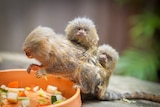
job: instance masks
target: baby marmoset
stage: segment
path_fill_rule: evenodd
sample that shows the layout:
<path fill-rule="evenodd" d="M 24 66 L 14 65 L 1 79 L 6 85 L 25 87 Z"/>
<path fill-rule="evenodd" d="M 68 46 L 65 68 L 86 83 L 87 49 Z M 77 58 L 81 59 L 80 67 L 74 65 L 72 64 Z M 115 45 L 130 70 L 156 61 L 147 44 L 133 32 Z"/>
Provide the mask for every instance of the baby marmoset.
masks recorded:
<path fill-rule="evenodd" d="M 76 18 L 68 23 L 68 25 L 67 25 L 65 30 L 67 38 L 74 44 L 77 46 L 80 46 L 87 50 L 86 51 L 84 54 L 84 56 L 83 60 L 85 60 L 85 61 L 89 59 L 89 57 L 93 57 L 93 55 L 96 55 L 97 50 L 98 46 L 99 36 L 98 36 L 96 28 L 93 22 L 93 21 L 88 18 L 82 17 L 84 18 L 79 17 L 77 18 Z"/>
<path fill-rule="evenodd" d="M 65 30 L 67 38 L 74 44 L 78 47 L 82 47 L 82 48 L 86 49 L 86 50 L 85 54 L 83 58 L 86 59 L 89 63 L 93 63 L 94 65 L 102 67 L 99 65 L 101 64 L 106 70 L 107 74 L 107 78 L 109 78 L 111 73 L 112 73 L 118 60 L 119 55 L 118 54 L 111 46 L 107 45 L 102 45 L 98 47 L 99 36 L 98 36 L 95 24 L 94 23 L 91 19 L 83 17 L 79 17 L 69 22 Z"/>
<path fill-rule="evenodd" d="M 108 86 L 111 75 L 113 72 L 118 61 L 119 57 L 119 56 L 118 52 L 109 45 L 104 44 L 100 46 L 99 45 L 97 52 L 97 59 L 105 70 L 106 70 L 107 74 L 106 77 L 106 82 L 107 80 L 106 85 L 107 86 Z"/>
<path fill-rule="evenodd" d="M 104 68 L 108 70 L 110 74 L 112 73 L 118 61 L 119 57 L 119 56 L 118 52 L 109 45 L 105 44 L 104 44 L 100 46 L 99 45 L 97 52 L 97 56 L 99 61 Z"/>

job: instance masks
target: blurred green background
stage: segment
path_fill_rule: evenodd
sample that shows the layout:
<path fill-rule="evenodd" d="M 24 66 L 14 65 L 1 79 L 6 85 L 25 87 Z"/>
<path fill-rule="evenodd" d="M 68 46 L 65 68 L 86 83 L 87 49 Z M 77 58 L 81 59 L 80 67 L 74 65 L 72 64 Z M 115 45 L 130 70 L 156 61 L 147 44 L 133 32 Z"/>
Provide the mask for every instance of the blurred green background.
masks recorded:
<path fill-rule="evenodd" d="M 123 52 L 121 55 L 119 62 L 117 66 L 115 74 L 126 75 L 136 77 L 140 79 L 159 82 L 160 77 L 159 79 L 160 69 L 160 11 L 159 4 L 158 0 L 115 0 L 120 4 L 124 4 L 131 3 L 139 5 L 139 4 L 143 4 L 138 14 L 131 16 L 130 15 L 129 22 L 131 25 L 131 27 L 129 31 L 129 35 L 131 38 L 132 42 L 130 46 L 125 50 Z"/>

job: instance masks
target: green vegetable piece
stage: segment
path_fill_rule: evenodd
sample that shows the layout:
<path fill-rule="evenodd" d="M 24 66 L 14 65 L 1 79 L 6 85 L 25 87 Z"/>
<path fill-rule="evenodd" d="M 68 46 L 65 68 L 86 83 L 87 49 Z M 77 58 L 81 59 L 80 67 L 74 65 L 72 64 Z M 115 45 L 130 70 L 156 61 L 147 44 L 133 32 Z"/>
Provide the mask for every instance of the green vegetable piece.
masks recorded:
<path fill-rule="evenodd" d="M 38 103 L 41 104 L 47 104 L 48 103 L 47 99 L 43 98 L 42 98 L 38 100 Z"/>
<path fill-rule="evenodd" d="M 52 95 L 51 98 L 51 102 L 52 104 L 57 101 L 57 99 L 55 95 Z"/>
<path fill-rule="evenodd" d="M 63 102 L 65 100 L 59 100 L 55 102 L 53 103 L 56 104 Z"/>
<path fill-rule="evenodd" d="M 2 92 L 7 93 L 9 91 L 1 88 L 0 89 L 0 94 Z"/>

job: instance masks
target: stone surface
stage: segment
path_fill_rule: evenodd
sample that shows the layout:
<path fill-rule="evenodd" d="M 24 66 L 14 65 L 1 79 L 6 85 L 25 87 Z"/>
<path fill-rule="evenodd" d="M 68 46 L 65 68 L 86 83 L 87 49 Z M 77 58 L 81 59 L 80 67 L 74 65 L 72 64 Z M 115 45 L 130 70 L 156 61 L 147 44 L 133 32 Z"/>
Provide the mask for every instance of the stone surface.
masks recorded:
<path fill-rule="evenodd" d="M 137 91 L 139 92 L 141 91 L 156 94 L 160 95 L 160 84 L 156 83 L 154 83 L 146 81 L 139 80 L 131 77 L 127 77 L 119 76 L 112 75 L 110 81 L 108 89 L 113 90 L 120 93 L 129 92 L 133 92 Z M 127 102 L 122 100 L 116 101 L 103 101 L 93 100 L 91 101 L 87 101 L 83 102 L 83 103 L 82 107 L 160 107 L 160 103 L 152 102 L 153 101 L 139 100 L 130 100 Z M 26 58 L 26 56 L 22 54 L 13 53 L 1 52 L 0 53 L 0 58 L 2 59 L 0 62 L 0 68 L 1 70 L 5 69 L 22 68 L 27 68 L 28 65 L 34 62 L 34 63 L 38 63 L 37 61 Z"/>
<path fill-rule="evenodd" d="M 82 107 L 160 107 L 160 104 L 158 103 L 153 102 L 149 101 L 141 100 L 135 100 L 135 102 L 134 103 L 130 103 L 122 101 L 87 101 L 83 103 Z"/>

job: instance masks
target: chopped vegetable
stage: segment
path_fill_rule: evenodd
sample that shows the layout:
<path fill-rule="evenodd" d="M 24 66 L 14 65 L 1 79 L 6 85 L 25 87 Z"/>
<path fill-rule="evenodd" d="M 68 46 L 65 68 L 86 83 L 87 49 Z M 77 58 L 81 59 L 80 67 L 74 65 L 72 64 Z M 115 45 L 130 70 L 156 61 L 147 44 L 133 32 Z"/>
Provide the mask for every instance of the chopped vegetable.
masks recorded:
<path fill-rule="evenodd" d="M 57 104 L 63 102 L 65 100 L 59 100 L 55 102 L 52 104 Z"/>
<path fill-rule="evenodd" d="M 6 87 L 6 85 L 3 84 L 3 86 L 2 84 L 0 88 L 2 89 L 5 89 Z"/>
<path fill-rule="evenodd" d="M 28 91 L 30 91 L 32 89 L 29 87 L 24 88 Z"/>
<path fill-rule="evenodd" d="M 7 93 L 8 90 L 0 88 L 0 93 Z"/>
<path fill-rule="evenodd" d="M 30 105 L 30 99 L 26 99 L 22 100 L 22 107 L 29 107 Z"/>
<path fill-rule="evenodd" d="M 18 93 L 16 92 L 9 91 L 7 94 L 7 99 L 9 103 L 17 103 Z"/>
<path fill-rule="evenodd" d="M 29 107 L 30 105 L 30 98 L 28 97 L 18 97 L 17 99 L 21 101 L 22 103 L 22 107 Z"/>
<path fill-rule="evenodd" d="M 47 88 L 47 92 L 51 93 L 52 94 L 56 93 L 54 92 L 57 91 L 57 87 L 56 86 L 48 85 Z"/>
<path fill-rule="evenodd" d="M 44 91 L 42 90 L 44 89 L 40 89 L 37 93 L 38 93 L 38 95 L 42 97 L 46 97 L 46 95 Z"/>
<path fill-rule="evenodd" d="M 35 86 L 35 88 L 34 86 L 32 90 L 35 92 L 39 90 L 41 88 L 39 86 Z"/>
<path fill-rule="evenodd" d="M 56 94 L 61 94 L 63 93 L 57 90 L 53 93 Z"/>
<path fill-rule="evenodd" d="M 7 87 L 14 88 L 18 88 L 19 86 L 19 82 L 18 81 L 15 81 L 8 83 Z"/>
<path fill-rule="evenodd" d="M 22 91 L 24 91 L 24 88 L 12 88 L 6 87 L 5 90 L 12 91 L 16 92 L 15 91 L 17 92 Z"/>
<path fill-rule="evenodd" d="M 7 99 L 3 99 L 2 101 L 2 105 L 6 105 L 9 104 L 8 100 Z"/>
<path fill-rule="evenodd" d="M 47 99 L 43 98 L 41 98 L 38 100 L 37 107 L 42 106 L 50 105 L 50 104 Z"/>
<path fill-rule="evenodd" d="M 52 104 L 56 102 L 57 100 L 56 96 L 54 95 L 52 95 L 51 98 L 51 102 Z"/>
<path fill-rule="evenodd" d="M 33 85 L 30 87 L 18 88 L 18 82 L 14 81 L 15 82 L 10 82 L 7 86 L 3 85 L 0 86 L 0 107 L 3 105 L 10 106 L 13 104 L 17 105 L 17 107 L 28 107 L 33 106 L 31 102 L 35 102 L 34 104 L 36 105 L 33 105 L 37 107 L 41 106 L 45 106 L 53 104 L 56 104 L 61 102 L 65 100 L 65 97 L 62 96 L 62 92 L 60 92 L 56 86 L 48 85 L 45 91 L 41 88 L 38 86 Z M 16 88 L 13 88 L 14 87 Z"/>
<path fill-rule="evenodd" d="M 57 100 L 63 100 L 63 96 L 61 95 L 55 95 Z"/>
<path fill-rule="evenodd" d="M 3 92 L 1 94 L 1 98 L 3 99 L 7 98 L 7 93 Z"/>
<path fill-rule="evenodd" d="M 26 95 L 24 91 L 20 91 L 18 95 L 20 97 L 26 97 Z"/>

